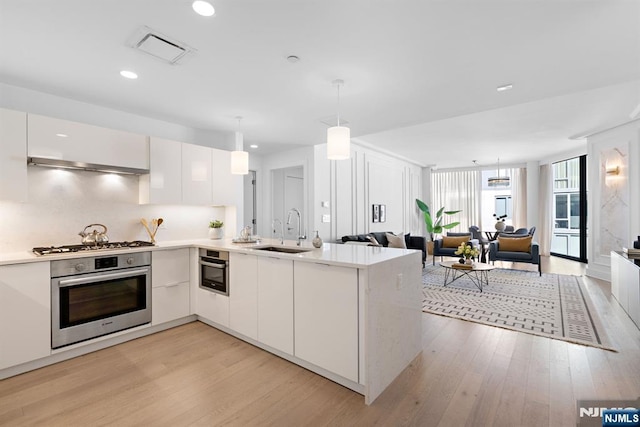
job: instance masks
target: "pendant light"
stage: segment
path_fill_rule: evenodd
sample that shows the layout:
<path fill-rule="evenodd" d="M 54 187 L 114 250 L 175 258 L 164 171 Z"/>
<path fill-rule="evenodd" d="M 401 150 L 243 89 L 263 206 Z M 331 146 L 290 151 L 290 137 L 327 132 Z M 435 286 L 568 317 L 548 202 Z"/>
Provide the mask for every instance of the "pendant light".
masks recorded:
<path fill-rule="evenodd" d="M 508 187 L 510 184 L 510 177 L 508 176 L 500 176 L 499 157 L 498 159 L 498 165 L 497 176 L 488 178 L 488 186 L 491 187 Z"/>
<path fill-rule="evenodd" d="M 242 118 L 240 116 L 235 118 L 238 120 L 238 130 L 235 134 L 235 151 L 231 151 L 231 173 L 235 175 L 244 175 L 248 174 L 248 152 L 243 151 L 243 135 L 240 130 L 240 125 Z"/>
<path fill-rule="evenodd" d="M 343 80 L 338 79 L 332 82 L 333 85 L 337 86 L 338 103 L 337 126 L 331 127 L 328 129 L 327 136 L 327 157 L 331 160 L 342 160 L 350 158 L 350 129 L 344 126 L 340 126 L 340 86 L 345 84 Z"/>

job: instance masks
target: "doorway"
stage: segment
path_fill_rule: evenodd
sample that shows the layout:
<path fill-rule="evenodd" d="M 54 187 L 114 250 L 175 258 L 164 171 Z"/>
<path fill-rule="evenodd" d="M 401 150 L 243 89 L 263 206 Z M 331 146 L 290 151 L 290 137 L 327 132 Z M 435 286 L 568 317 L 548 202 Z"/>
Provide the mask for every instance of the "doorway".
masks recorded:
<path fill-rule="evenodd" d="M 551 255 L 567 258 L 586 263 L 587 259 L 587 208 L 586 155 L 554 163 L 552 167 L 553 173 L 553 230 L 551 242 Z"/>

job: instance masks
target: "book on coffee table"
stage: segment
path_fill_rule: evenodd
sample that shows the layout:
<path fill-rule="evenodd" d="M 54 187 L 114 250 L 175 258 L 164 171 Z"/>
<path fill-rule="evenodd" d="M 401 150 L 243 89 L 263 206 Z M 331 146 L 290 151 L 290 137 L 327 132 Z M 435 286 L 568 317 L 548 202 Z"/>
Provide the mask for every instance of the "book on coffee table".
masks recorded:
<path fill-rule="evenodd" d="M 460 263 L 456 263 L 451 266 L 452 268 L 463 269 L 467 269 L 469 270 L 473 268 L 473 265 L 464 264 Z"/>

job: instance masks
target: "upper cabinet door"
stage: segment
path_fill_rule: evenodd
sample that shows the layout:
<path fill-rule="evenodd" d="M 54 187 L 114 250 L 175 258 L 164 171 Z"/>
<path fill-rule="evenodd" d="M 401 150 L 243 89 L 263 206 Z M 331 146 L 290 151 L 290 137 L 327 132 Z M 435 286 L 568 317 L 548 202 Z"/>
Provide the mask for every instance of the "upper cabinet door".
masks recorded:
<path fill-rule="evenodd" d="M 145 136 L 117 130 L 32 114 L 28 114 L 28 156 L 43 157 L 97 164 L 145 169 L 149 169 L 148 152 L 148 138 Z"/>
<path fill-rule="evenodd" d="M 182 143 L 175 141 L 152 137 L 150 138 L 149 159 L 149 165 L 150 173 L 140 177 L 140 203 L 147 204 L 180 204 L 182 201 L 182 186 L 181 182 L 182 178 Z"/>
<path fill-rule="evenodd" d="M 27 113 L 3 109 L 0 109 L 0 200 L 27 201 L 28 191 L 26 149 L 27 139 Z"/>
<path fill-rule="evenodd" d="M 199 205 L 212 205 L 212 161 L 211 148 L 195 145 L 182 143 L 182 200 L 183 204 Z"/>
<path fill-rule="evenodd" d="M 242 204 L 242 175 L 231 175 L 231 152 L 218 149 L 212 149 L 213 178 L 212 193 L 213 205 L 218 206 L 237 206 Z"/>

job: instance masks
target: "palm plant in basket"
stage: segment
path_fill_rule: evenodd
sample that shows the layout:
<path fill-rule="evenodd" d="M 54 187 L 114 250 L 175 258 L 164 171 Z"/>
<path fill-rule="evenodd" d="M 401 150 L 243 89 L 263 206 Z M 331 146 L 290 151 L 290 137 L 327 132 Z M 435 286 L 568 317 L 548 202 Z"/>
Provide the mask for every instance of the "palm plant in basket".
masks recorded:
<path fill-rule="evenodd" d="M 435 221 L 429 208 L 423 201 L 416 199 L 416 203 L 419 209 L 423 212 L 427 233 L 429 233 L 430 240 L 434 242 L 434 235 L 442 233 L 444 229 L 452 229 L 461 223 L 459 222 L 454 222 L 447 224 L 443 224 L 444 215 L 453 215 L 461 212 L 461 210 L 451 211 L 445 211 L 443 207 L 438 210 L 435 215 Z"/>

